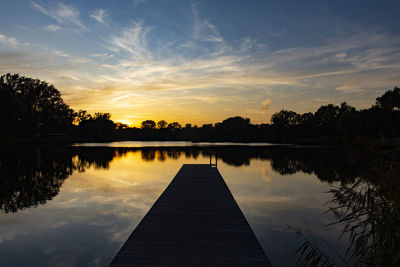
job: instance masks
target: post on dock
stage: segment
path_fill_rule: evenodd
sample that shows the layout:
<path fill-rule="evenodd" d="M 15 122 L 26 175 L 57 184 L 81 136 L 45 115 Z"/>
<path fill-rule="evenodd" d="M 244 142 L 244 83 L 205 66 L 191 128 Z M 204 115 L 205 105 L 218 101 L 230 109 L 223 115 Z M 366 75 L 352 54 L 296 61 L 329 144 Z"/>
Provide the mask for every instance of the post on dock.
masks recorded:
<path fill-rule="evenodd" d="M 210 166 L 213 167 L 217 168 L 217 164 L 218 156 L 217 152 L 210 152 Z M 213 154 L 215 157 L 215 164 L 212 163 Z"/>

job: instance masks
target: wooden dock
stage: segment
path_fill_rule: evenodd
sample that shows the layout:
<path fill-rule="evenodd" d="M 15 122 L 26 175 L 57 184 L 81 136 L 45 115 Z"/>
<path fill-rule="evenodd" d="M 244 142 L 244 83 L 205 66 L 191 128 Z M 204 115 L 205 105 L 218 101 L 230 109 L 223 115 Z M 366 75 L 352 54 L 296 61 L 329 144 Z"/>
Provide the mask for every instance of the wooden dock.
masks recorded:
<path fill-rule="evenodd" d="M 114 258 L 110 266 L 245 266 L 271 266 L 269 261 L 243 214 L 238 206 L 225 182 L 217 169 L 209 165 L 191 164 L 185 164 L 139 224 Z"/>

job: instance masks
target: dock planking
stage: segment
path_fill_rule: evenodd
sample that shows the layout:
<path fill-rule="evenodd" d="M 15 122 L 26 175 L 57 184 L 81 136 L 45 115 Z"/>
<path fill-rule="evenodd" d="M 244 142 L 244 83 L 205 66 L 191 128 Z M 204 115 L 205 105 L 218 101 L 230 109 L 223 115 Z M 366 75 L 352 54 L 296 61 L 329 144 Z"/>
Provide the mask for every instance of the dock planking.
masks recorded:
<path fill-rule="evenodd" d="M 205 164 L 184 164 L 172 181 L 132 233 L 113 260 L 110 266 L 215 266 L 272 266 L 225 182 L 217 169 Z"/>

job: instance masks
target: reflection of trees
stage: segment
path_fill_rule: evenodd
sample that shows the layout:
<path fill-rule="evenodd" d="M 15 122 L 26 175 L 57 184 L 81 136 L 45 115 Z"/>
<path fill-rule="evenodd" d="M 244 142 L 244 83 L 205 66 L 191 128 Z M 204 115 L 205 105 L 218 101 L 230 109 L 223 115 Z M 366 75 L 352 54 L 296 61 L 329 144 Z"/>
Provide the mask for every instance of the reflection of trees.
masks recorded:
<path fill-rule="evenodd" d="M 0 152 L 0 171 L 2 175 L 0 179 L 0 208 L 7 212 L 14 212 L 19 209 L 44 203 L 57 195 L 64 180 L 75 171 L 82 172 L 89 168 L 100 169 L 108 169 L 111 161 L 115 158 L 123 157 L 128 153 L 141 153 L 142 160 L 147 161 L 165 161 L 166 159 L 177 160 L 183 155 L 188 159 L 192 158 L 196 159 L 200 156 L 207 157 L 214 153 L 218 153 L 218 159 L 229 165 L 236 166 L 249 165 L 251 160 L 255 159 L 264 160 L 269 160 L 273 170 L 283 175 L 293 174 L 299 171 L 307 173 L 315 173 L 320 180 L 331 182 L 340 180 L 344 182 L 353 181 L 362 168 L 356 169 L 348 166 L 338 150 L 272 147 L 230 147 L 169 147 L 123 148 L 101 147 L 86 148 L 78 147 L 66 148 L 55 150 L 38 149 L 14 150 Z"/>
<path fill-rule="evenodd" d="M 191 152 L 192 157 L 195 159 L 197 159 L 199 155 L 199 151 L 197 150 L 195 150 Z"/>
<path fill-rule="evenodd" d="M 356 167 L 348 163 L 340 150 L 336 149 L 308 148 L 280 147 L 251 147 L 225 146 L 217 147 L 154 147 L 132 148 L 113 148 L 109 147 L 97 148 L 79 148 L 88 151 L 78 152 L 81 160 L 90 163 L 85 167 L 89 167 L 92 160 L 96 167 L 108 168 L 108 163 L 115 157 L 123 156 L 128 152 L 135 152 L 140 153 L 142 160 L 151 162 L 155 160 L 164 161 L 167 159 L 178 160 L 183 154 L 186 159 L 196 159 L 201 155 L 208 158 L 212 154 L 217 153 L 218 159 L 229 165 L 238 166 L 249 165 L 251 160 L 257 159 L 262 160 L 269 160 L 271 165 L 272 169 L 282 175 L 290 175 L 298 172 L 302 172 L 310 174 L 314 173 L 320 180 L 329 182 L 340 181 L 347 183 L 354 181 L 362 167 Z M 102 159 L 105 161 L 102 165 Z M 86 157 L 90 154 L 89 158 Z"/>
<path fill-rule="evenodd" d="M 157 159 L 162 162 L 166 160 L 167 158 L 167 153 L 164 151 L 158 151 L 158 154 Z"/>
<path fill-rule="evenodd" d="M 168 157 L 172 159 L 176 159 L 175 160 L 179 159 L 180 155 L 181 155 L 181 151 L 177 150 L 169 150 L 167 153 Z"/>
<path fill-rule="evenodd" d="M 84 149 L 76 150 L 76 154 L 77 154 L 79 159 L 78 166 L 79 170 L 82 171 L 93 166 L 96 169 L 109 169 L 109 164 L 113 159 L 115 157 L 122 157 L 126 152 L 123 150 L 118 150 L 99 148 L 91 148 L 89 149 Z"/>
<path fill-rule="evenodd" d="M 337 149 L 278 147 L 254 147 L 222 146 L 220 147 L 161 147 L 131 148 L 112 148 L 118 151 L 123 150 L 136 152 L 140 152 L 143 160 L 148 161 L 153 161 L 157 158 L 160 162 L 168 159 L 175 160 L 179 159 L 182 154 L 188 159 L 192 158 L 197 159 L 199 155 L 207 157 L 214 153 L 218 153 L 218 159 L 229 165 L 238 166 L 249 165 L 251 160 L 257 159 L 262 160 L 269 160 L 271 165 L 272 169 L 282 175 L 290 175 L 298 172 L 302 172 L 310 174 L 314 173 L 320 180 L 328 182 L 339 181 L 346 183 L 354 182 L 359 173 L 364 167 L 352 164 L 349 164 L 341 151 Z"/>
<path fill-rule="evenodd" d="M 144 148 L 141 152 L 142 161 L 143 160 L 148 162 L 153 161 L 154 161 L 156 156 L 156 150 L 152 149 Z"/>
<path fill-rule="evenodd" d="M 72 149 L 66 148 L 57 150 L 33 149 L 22 149 L 4 150 L 0 151 L 0 208 L 6 212 L 15 212 L 21 209 L 45 203 L 57 195 L 65 179 L 75 171 L 84 171 L 88 168 L 93 167 L 96 169 L 107 169 L 111 160 L 116 156 L 124 155 L 124 151 L 107 150 L 95 148 L 93 149 Z"/>
<path fill-rule="evenodd" d="M 0 183 L 0 208 L 6 212 L 15 212 L 19 209 L 31 206 L 36 206 L 49 200 L 58 194 L 59 189 L 64 181 L 74 170 L 75 166 L 72 160 L 71 154 L 67 153 L 60 153 L 48 151 L 32 150 L 14 150 L 10 151 L 0 151 L 0 170 L 1 174 Z"/>

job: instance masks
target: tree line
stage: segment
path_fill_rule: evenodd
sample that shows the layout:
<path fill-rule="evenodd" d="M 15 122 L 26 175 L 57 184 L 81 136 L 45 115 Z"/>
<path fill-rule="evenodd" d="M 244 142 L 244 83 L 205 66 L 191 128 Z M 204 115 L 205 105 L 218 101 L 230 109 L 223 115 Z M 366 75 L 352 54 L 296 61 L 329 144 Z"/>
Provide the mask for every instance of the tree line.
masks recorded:
<path fill-rule="evenodd" d="M 182 125 L 177 122 L 146 120 L 142 122 L 139 128 L 112 121 L 110 113 L 98 113 L 90 114 L 84 110 L 75 111 L 64 102 L 59 91 L 54 86 L 42 81 L 13 74 L 7 74 L 0 77 L 0 122 L 2 126 L 0 135 L 5 136 L 47 137 L 56 136 L 65 136 L 69 138 L 83 140 L 159 140 L 206 141 L 217 142 L 221 141 L 244 142 L 287 142 L 310 143 L 340 143 L 344 140 L 357 136 L 365 136 L 384 139 L 398 137 L 400 132 L 400 88 L 396 87 L 380 96 L 370 108 L 358 110 L 344 102 L 338 106 L 333 104 L 323 105 L 314 113 L 310 112 L 301 114 L 288 110 L 282 110 L 272 115 L 271 123 L 259 124 L 252 124 L 249 119 L 238 116 L 229 118 L 221 122 L 199 126 L 190 124 Z"/>

